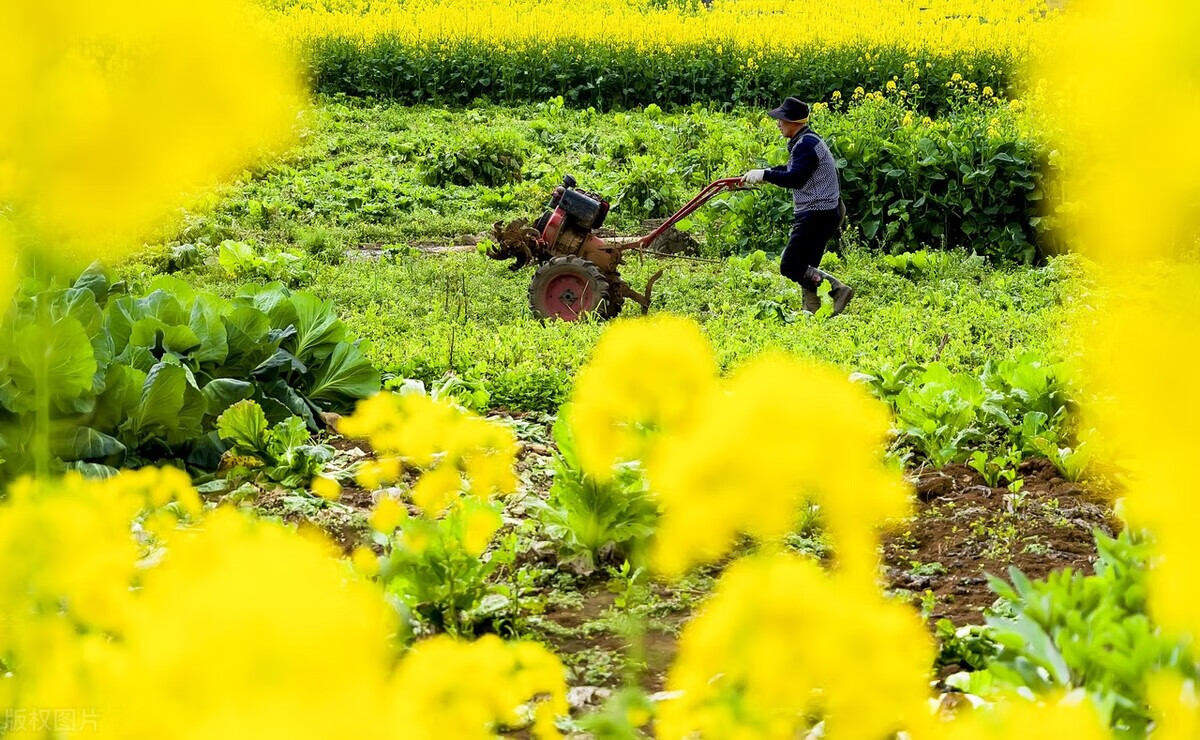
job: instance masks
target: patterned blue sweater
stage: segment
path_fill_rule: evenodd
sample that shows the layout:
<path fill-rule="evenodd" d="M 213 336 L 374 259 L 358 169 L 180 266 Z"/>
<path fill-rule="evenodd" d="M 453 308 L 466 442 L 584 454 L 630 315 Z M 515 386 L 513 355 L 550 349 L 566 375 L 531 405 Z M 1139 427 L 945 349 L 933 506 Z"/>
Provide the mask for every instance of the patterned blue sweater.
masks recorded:
<path fill-rule="evenodd" d="M 798 213 L 811 210 L 830 210 L 838 207 L 840 191 L 836 164 L 832 154 L 823 139 L 806 127 L 788 141 L 789 163 L 766 170 L 763 177 L 766 182 L 793 190 L 794 212 Z"/>

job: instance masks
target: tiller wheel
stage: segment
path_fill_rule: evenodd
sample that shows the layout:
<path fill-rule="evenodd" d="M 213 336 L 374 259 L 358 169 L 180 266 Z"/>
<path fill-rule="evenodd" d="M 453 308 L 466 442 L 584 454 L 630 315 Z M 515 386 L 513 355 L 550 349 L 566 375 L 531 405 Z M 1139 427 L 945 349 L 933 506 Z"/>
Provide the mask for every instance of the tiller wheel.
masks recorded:
<path fill-rule="evenodd" d="M 540 317 L 574 321 L 589 313 L 594 313 L 601 318 L 608 318 L 616 314 L 612 310 L 615 304 L 619 312 L 619 303 L 614 302 L 612 288 L 595 264 L 578 257 L 559 255 L 538 267 L 529 288 L 529 301 L 533 313 Z"/>

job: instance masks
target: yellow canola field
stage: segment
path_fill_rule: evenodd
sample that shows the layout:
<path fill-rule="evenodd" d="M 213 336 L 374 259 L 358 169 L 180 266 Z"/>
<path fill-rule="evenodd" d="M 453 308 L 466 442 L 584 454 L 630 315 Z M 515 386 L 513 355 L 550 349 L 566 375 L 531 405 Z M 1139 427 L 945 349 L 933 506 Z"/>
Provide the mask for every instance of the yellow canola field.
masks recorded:
<path fill-rule="evenodd" d="M 816 3 L 793 0 L 716 0 L 710 9 L 656 8 L 620 0 L 556 3 L 527 0 L 421 0 L 381 2 L 366 0 L 289 1 L 263 0 L 277 15 L 280 28 L 293 39 L 344 38 L 366 42 L 386 35 L 411 44 L 477 42 L 498 47 L 555 44 L 564 41 L 670 51 L 675 46 L 709 46 L 719 55 L 726 44 L 773 52 L 811 53 L 824 47 L 900 47 L 915 53 L 946 55 L 961 53 L 992 53 L 1022 57 L 1046 42 L 1061 14 L 1048 8 L 1044 0 L 840 0 Z"/>

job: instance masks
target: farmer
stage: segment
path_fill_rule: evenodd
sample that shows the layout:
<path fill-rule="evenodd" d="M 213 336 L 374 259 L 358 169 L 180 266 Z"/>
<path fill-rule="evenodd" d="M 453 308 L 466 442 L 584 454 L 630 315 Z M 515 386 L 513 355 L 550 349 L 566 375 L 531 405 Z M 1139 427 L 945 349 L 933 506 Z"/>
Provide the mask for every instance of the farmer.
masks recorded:
<path fill-rule="evenodd" d="M 801 285 L 804 310 L 815 313 L 822 305 L 817 290 L 822 280 L 829 283 L 834 315 L 841 313 L 854 295 L 854 290 L 818 267 L 829 240 L 835 236 L 844 216 L 836 164 L 828 146 L 808 125 L 810 110 L 808 104 L 794 97 L 789 97 L 779 106 L 767 114 L 776 119 L 781 134 L 788 139 L 789 160 L 787 164 L 767 169 L 752 169 L 742 177 L 743 184 L 754 185 L 764 182 L 793 190 L 794 219 L 789 238 L 780 263 L 780 273 Z"/>

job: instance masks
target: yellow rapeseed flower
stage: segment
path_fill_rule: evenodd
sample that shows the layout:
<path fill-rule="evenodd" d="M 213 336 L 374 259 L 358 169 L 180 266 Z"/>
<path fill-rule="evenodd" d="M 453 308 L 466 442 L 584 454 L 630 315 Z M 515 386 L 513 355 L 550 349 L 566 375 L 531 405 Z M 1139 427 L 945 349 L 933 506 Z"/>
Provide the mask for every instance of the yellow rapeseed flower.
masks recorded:
<path fill-rule="evenodd" d="M 463 534 L 462 538 L 463 546 L 468 552 L 477 557 L 481 555 L 487 547 L 496 531 L 500 528 L 502 521 L 500 514 L 494 509 L 484 506 L 474 506 L 464 512 Z"/>
<path fill-rule="evenodd" d="M 518 445 L 511 431 L 446 402 L 435 401 L 426 395 L 380 393 L 359 403 L 353 415 L 343 418 L 339 428 L 346 436 L 366 438 L 379 456 L 377 464 L 366 463 L 359 469 L 358 478 L 363 487 L 371 488 L 397 479 L 401 460 L 425 470 L 414 494 L 420 507 L 441 510 L 452 494 L 461 488 L 463 474 L 471 493 L 484 498 L 500 493 L 512 493 L 517 479 L 512 471 Z"/>
<path fill-rule="evenodd" d="M 241 728 L 240 732 L 291 737 L 330 737 L 344 731 L 377 735 L 387 730 L 383 691 L 389 679 L 388 640 L 395 627 L 376 586 L 347 578 L 347 572 L 325 548 L 279 525 L 253 521 L 230 509 L 219 509 L 195 532 L 175 539 L 162 565 L 145 573 L 119 643 L 106 658 L 92 703 L 102 721 L 129 733 L 144 736 L 212 736 Z M 280 628 L 296 618 L 303 619 L 304 629 Z M 313 644 L 337 645 L 337 650 L 311 650 Z"/>
<path fill-rule="evenodd" d="M 573 392 L 572 424 L 580 431 L 575 437 L 581 464 L 593 476 L 602 479 L 610 477 L 613 464 L 620 461 L 645 458 L 650 438 L 658 431 L 679 429 L 689 423 L 697 412 L 696 399 L 706 396 L 715 385 L 716 361 L 710 345 L 697 324 L 689 320 L 664 314 L 645 319 L 617 322 L 602 335 L 589 362 L 577 375 Z"/>
<path fill-rule="evenodd" d="M 1050 43 L 1059 13 L 1046 11 L 1044 0 L 948 0 L 937 12 L 905 0 L 835 0 L 819 5 L 750 1 L 715 3 L 701 14 L 683 13 L 672 7 L 656 8 L 623 0 L 602 0 L 565 7 L 528 0 L 411 0 L 401 3 L 336 0 L 314 3 L 303 0 L 275 0 L 278 30 L 299 43 L 316 39 L 340 39 L 363 44 L 384 36 L 418 49 L 471 43 L 476 49 L 528 49 L 547 57 L 554 45 L 569 45 L 573 56 L 586 48 L 633 49 L 639 52 L 694 56 L 700 48 L 720 56 L 726 49 L 747 52 L 745 66 L 753 67 L 772 57 L 795 57 L 795 39 L 806 39 L 815 49 L 878 48 L 860 57 L 867 66 L 882 60 L 884 48 L 948 58 L 970 51 L 1018 61 Z"/>
<path fill-rule="evenodd" d="M 356 472 L 356 480 L 360 486 L 369 490 L 375 490 L 386 483 L 396 482 L 401 476 L 401 464 L 399 459 L 393 456 L 385 455 L 372 460 L 364 460 Z"/>
<path fill-rule="evenodd" d="M 907 512 L 907 494 L 900 477 L 883 466 L 882 453 L 890 423 L 885 408 L 838 372 L 782 356 L 765 356 L 746 365 L 724 384 L 692 399 L 695 413 L 691 424 L 663 436 L 647 461 L 647 475 L 664 511 L 654 544 L 654 565 L 663 573 L 675 575 L 694 563 L 717 559 L 732 547 L 739 533 L 748 533 L 765 540 L 777 540 L 792 531 L 797 513 L 805 500 L 814 499 L 821 504 L 842 567 L 872 573 L 876 566 L 875 529 Z M 823 435 L 795 435 L 780 431 L 800 429 L 817 414 L 823 420 Z M 664 371 L 659 380 L 669 384 L 674 379 Z"/>
<path fill-rule="evenodd" d="M 521 725 L 520 707 L 533 706 L 536 737 L 555 737 L 554 718 L 567 713 L 563 667 L 543 646 L 504 642 L 493 635 L 473 644 L 441 637 L 420 644 L 396 665 L 398 623 L 379 586 L 354 573 L 372 574 L 378 563 L 365 547 L 353 553 L 354 571 L 332 554 L 328 540 L 318 541 L 278 523 L 258 521 L 232 508 L 221 508 L 173 535 L 166 552 L 148 560 L 129 524 L 147 504 L 144 486 L 153 474 L 122 474 L 108 481 L 85 481 L 75 474 L 56 481 L 18 481 L 0 505 L 0 615 L 0 650 L 9 674 L 0 686 L 0 712 L 17 717 L 49 707 L 79 707 L 99 730 L 148 737 L 273 736 L 304 739 L 338 736 L 489 739 L 496 724 Z"/>
<path fill-rule="evenodd" d="M 936 727 L 928 736 L 942 740 L 1008 740 L 1015 737 L 1024 740 L 1060 740 L 1065 737 L 1074 740 L 1110 740 L 1112 736 L 1086 696 L 1054 697 L 1036 702 L 1020 696 L 1013 695 L 995 703 L 994 707 L 960 713 L 953 720 Z M 1153 737 L 1160 738 L 1156 731 Z"/>
<path fill-rule="evenodd" d="M 462 477 L 458 470 L 450 465 L 442 464 L 423 474 L 412 491 L 413 501 L 426 516 L 435 516 L 442 512 L 458 495 L 463 489 Z"/>
<path fill-rule="evenodd" d="M 664 512 L 654 541 L 653 564 L 662 574 L 677 575 L 696 563 L 718 559 L 731 549 L 739 533 L 774 542 L 790 532 L 802 503 L 813 498 L 822 504 L 842 567 L 856 571 L 875 571 L 875 529 L 907 512 L 907 494 L 900 478 L 882 465 L 882 450 L 890 424 L 886 409 L 839 373 L 782 356 L 765 356 L 748 364 L 725 382 L 718 381 L 710 345 L 694 322 L 667 315 L 618 323 L 603 335 L 589 364 L 577 375 L 571 418 L 581 460 L 592 475 L 607 475 L 616 460 L 643 459 L 647 476 Z M 813 437 L 783 434 L 777 431 L 802 428 L 817 413 L 826 422 L 826 434 Z"/>
<path fill-rule="evenodd" d="M 363 545 L 360 545 L 355 547 L 351 554 L 351 561 L 356 570 L 363 575 L 367 577 L 373 577 L 380 571 L 379 558 L 370 548 Z"/>
<path fill-rule="evenodd" d="M 762 555 L 733 564 L 720 579 L 710 603 L 682 630 L 678 656 L 668 675 L 668 689 L 683 695 L 662 705 L 657 724 L 658 737 L 800 737 L 807 728 L 805 716 L 822 710 L 827 721 L 827 736 L 842 738 L 882 738 L 906 728 L 928 724 L 927 679 L 934 655 L 931 639 L 914 612 L 903 604 L 885 600 L 870 580 L 860 583 L 841 576 L 830 577 L 813 561 L 794 555 Z M 862 675 L 871 675 L 872 691 L 863 691 Z"/>
<path fill-rule="evenodd" d="M 316 476 L 311 483 L 311 489 L 313 493 L 322 498 L 331 501 L 335 501 L 341 496 L 341 485 L 335 480 L 326 476 Z"/>
<path fill-rule="evenodd" d="M 18 226 L 0 237 L 0 251 L 16 248 L 48 251 L 56 259 L 69 252 L 78 259 L 94 259 L 96 252 L 129 249 L 190 196 L 238 172 L 254 156 L 288 141 L 303 95 L 297 64 L 267 28 L 266 20 L 247 4 L 225 0 L 192 3 L 119 0 L 99 4 L 82 0 L 49 0 L 35 3 L 9 2 L 0 6 L 0 201 L 12 206 L 6 217 Z"/>
<path fill-rule="evenodd" d="M 1200 559 L 1194 524 L 1200 516 L 1200 499 L 1191 493 L 1195 452 L 1200 442 L 1200 278 L 1194 251 L 1200 231 L 1200 137 L 1200 78 L 1200 56 L 1191 31 L 1200 27 L 1200 5 L 1188 0 L 1150 0 L 1135 6 L 1112 2 L 1080 3 L 1064 26 L 1059 50 L 1040 71 L 1047 79 L 1046 110 L 1063 132 L 1060 149 L 1068 163 L 1063 189 L 1073 200 L 1061 207 L 1073 246 L 1098 261 L 1101 285 L 1115 297 L 1099 312 L 1076 324 L 1093 402 L 1083 408 L 1087 422 L 1098 428 L 1107 459 L 1127 470 L 1126 511 L 1133 527 L 1152 529 L 1160 555 L 1150 573 L 1149 595 L 1152 614 L 1167 628 L 1200 635 L 1200 598 L 1194 586 Z M 1124 157 L 1111 146 L 1111 100 L 1138 99 L 1140 116 L 1149 123 L 1143 134 L 1149 141 L 1164 142 L 1169 154 L 1142 159 Z M 1140 225 L 1122 216 L 1117 180 L 1154 182 L 1155 217 Z M 1130 341 L 1155 350 L 1152 363 L 1129 352 Z M 1137 261 L 1128 260 L 1130 244 L 1137 244 Z M 1125 63 L 1105 69 L 1105 60 L 1122 59 Z"/>
<path fill-rule="evenodd" d="M 483 739 L 494 736 L 482 730 L 495 721 L 520 727 L 519 707 L 534 698 L 534 736 L 540 738 L 559 737 L 553 717 L 567 714 L 563 667 L 555 656 L 540 645 L 533 643 L 507 643 L 494 635 L 486 635 L 472 643 L 464 643 L 446 636 L 439 636 L 417 644 L 401 664 L 395 684 L 395 716 L 404 737 L 416 740 L 439 740 L 443 738 Z"/>
<path fill-rule="evenodd" d="M 1191 740 L 1200 736 L 1200 699 L 1197 695 L 1194 683 L 1185 679 L 1181 676 L 1169 674 L 1160 674 L 1148 677 L 1148 685 L 1147 697 L 1150 705 L 1155 711 L 1154 740 Z"/>
<path fill-rule="evenodd" d="M 390 535 L 409 514 L 401 502 L 389 495 L 381 495 L 371 513 L 369 522 L 372 529 L 377 532 Z"/>

